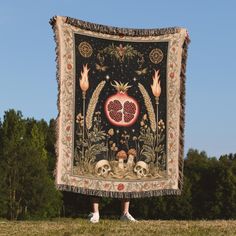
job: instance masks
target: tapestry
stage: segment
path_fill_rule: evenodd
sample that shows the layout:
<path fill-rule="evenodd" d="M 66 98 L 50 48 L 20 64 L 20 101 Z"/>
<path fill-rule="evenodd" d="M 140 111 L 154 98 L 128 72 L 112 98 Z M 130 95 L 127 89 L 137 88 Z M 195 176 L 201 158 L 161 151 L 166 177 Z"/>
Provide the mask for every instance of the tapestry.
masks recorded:
<path fill-rule="evenodd" d="M 185 28 L 141 29 L 120 28 L 95 24 L 68 17 L 54 16 L 50 22 L 55 33 L 57 63 L 58 99 L 57 136 L 56 150 L 57 156 L 57 162 L 55 172 L 56 187 L 60 190 L 69 191 L 96 196 L 120 198 L 132 198 L 149 197 L 163 195 L 177 195 L 181 194 L 183 183 L 184 118 L 185 100 L 185 69 L 187 54 L 187 47 L 190 40 Z"/>

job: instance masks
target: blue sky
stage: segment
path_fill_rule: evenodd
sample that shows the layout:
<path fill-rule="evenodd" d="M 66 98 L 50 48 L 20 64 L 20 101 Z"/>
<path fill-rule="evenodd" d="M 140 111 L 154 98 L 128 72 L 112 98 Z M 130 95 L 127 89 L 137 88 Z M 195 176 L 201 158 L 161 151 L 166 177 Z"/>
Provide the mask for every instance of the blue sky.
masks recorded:
<path fill-rule="evenodd" d="M 191 39 L 187 67 L 186 104 L 185 152 L 190 148 L 195 148 L 206 151 L 208 155 L 218 157 L 223 154 L 232 152 L 236 154 L 236 78 L 235 74 L 236 66 L 236 16 L 235 12 L 236 6 L 236 1 L 232 0 L 221 1 L 217 0 L 198 1 L 182 0 L 178 1 L 172 0 L 168 1 L 148 0 L 144 1 L 132 0 L 121 0 L 117 1 L 105 0 L 60 0 L 42 0 L 38 1 L 26 0 L 17 1 L 9 0 L 1 0 L 0 7 L 0 116 L 2 118 L 5 111 L 11 108 L 23 111 L 24 117 L 33 117 L 37 119 L 44 119 L 48 121 L 57 116 L 57 91 L 54 43 L 52 30 L 48 22 L 53 15 L 61 15 L 73 17 L 92 22 L 121 27 L 144 28 L 155 28 L 175 26 L 180 26 L 188 29 Z"/>

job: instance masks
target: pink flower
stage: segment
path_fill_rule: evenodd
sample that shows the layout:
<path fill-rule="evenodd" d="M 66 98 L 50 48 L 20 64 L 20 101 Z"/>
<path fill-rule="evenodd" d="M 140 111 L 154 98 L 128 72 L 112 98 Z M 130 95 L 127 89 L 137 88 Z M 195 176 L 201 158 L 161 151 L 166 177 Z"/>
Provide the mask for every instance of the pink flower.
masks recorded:
<path fill-rule="evenodd" d="M 117 46 L 116 48 L 118 52 L 119 56 L 123 58 L 126 50 L 126 47 L 123 47 L 123 45 L 121 43 L 118 48 Z"/>

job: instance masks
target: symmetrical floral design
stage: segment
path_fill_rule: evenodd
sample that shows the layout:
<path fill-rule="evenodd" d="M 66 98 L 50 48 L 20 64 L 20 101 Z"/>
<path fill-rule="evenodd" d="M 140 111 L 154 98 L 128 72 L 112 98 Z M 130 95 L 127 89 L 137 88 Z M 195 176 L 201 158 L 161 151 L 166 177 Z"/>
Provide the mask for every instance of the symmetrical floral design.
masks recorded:
<path fill-rule="evenodd" d="M 115 34 L 107 34 L 84 29 L 66 23 L 66 18 L 62 17 L 58 17 L 55 24 L 55 29 L 56 37 L 60 37 L 60 50 L 58 63 L 60 67 L 59 75 L 59 97 L 58 106 L 60 113 L 57 121 L 58 127 L 57 153 L 58 157 L 56 173 L 56 182 L 58 186 L 70 186 L 73 192 L 73 188 L 115 193 L 116 192 L 128 192 L 137 193 L 149 191 L 155 196 L 155 191 L 166 189 L 178 190 L 179 170 L 178 161 L 180 115 L 179 113 L 181 104 L 179 99 L 180 87 L 180 78 L 182 46 L 186 37 L 186 30 L 180 28 L 179 32 L 169 34 L 153 35 L 148 37 L 142 36 L 137 37 L 125 36 L 121 39 Z M 123 133 L 123 137 L 120 141 L 125 145 L 126 150 L 119 150 L 118 144 L 112 140 L 116 131 L 112 128 L 105 130 L 101 126 L 99 109 L 95 106 L 91 106 L 93 110 L 92 121 L 92 125 L 88 128 L 85 122 L 89 113 L 83 114 L 82 110 L 76 115 L 74 111 L 75 85 L 75 66 L 73 46 L 74 40 L 74 34 L 79 34 L 111 40 L 122 41 L 118 47 L 114 44 L 99 53 L 98 58 L 99 63 L 96 69 L 102 73 L 108 69 L 102 63 L 104 54 L 110 55 L 110 57 L 123 63 L 134 58 L 137 62 L 140 69 L 144 62 L 143 59 L 144 55 L 139 52 L 131 46 L 128 42 L 168 42 L 168 57 L 166 75 L 166 81 L 167 117 L 166 121 L 160 120 L 156 123 L 154 108 L 147 108 L 147 112 L 142 118 L 140 122 L 140 133 L 138 136 L 127 133 Z M 89 81 L 84 76 L 88 75 L 90 66 L 85 64 L 82 71 L 81 77 L 86 79 L 80 82 L 81 91 L 87 92 L 89 89 Z M 160 85 L 158 81 L 158 70 L 156 69 L 154 75 L 153 81 L 150 82 L 150 89 L 155 97 L 160 96 L 158 90 Z M 105 177 L 96 174 L 96 165 L 99 161 L 96 156 L 103 156 L 103 159 L 108 161 L 99 164 L 104 168 Z M 139 69 L 141 76 L 147 72 Z M 166 139 L 166 149 L 161 142 Z M 84 150 L 84 156 L 82 152 L 82 146 Z M 144 104 L 147 107 L 148 101 Z M 75 138 L 77 141 L 74 147 Z M 151 87 L 151 82 L 153 82 L 153 87 Z M 72 133 L 74 129 L 77 133 Z M 97 92 L 101 93 L 102 89 Z M 83 136 L 83 128 L 85 132 Z M 140 88 L 142 85 L 140 81 Z"/>
<path fill-rule="evenodd" d="M 127 44 L 125 46 L 121 43 L 119 46 L 115 46 L 112 42 L 112 44 L 102 50 L 100 50 L 99 55 L 99 57 L 102 57 L 103 54 L 107 54 L 111 56 L 111 57 L 120 61 L 120 62 L 124 62 L 126 58 L 128 60 L 129 60 L 135 57 L 143 58 L 143 54 L 142 54 L 133 48 L 131 45 Z"/>

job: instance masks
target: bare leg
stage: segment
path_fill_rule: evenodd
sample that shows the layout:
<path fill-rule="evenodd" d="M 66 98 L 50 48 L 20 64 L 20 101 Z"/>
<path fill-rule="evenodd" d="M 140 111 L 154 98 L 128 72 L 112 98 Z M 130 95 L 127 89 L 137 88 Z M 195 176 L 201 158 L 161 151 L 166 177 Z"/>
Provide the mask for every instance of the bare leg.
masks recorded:
<path fill-rule="evenodd" d="M 121 210 L 123 215 L 129 213 L 129 211 L 130 199 L 122 199 L 121 202 Z"/>
<path fill-rule="evenodd" d="M 119 218 L 122 220 L 128 221 L 137 222 L 129 212 L 130 199 L 129 199 L 125 198 L 127 199 L 122 199 L 121 204 L 121 209 L 122 213 L 121 211 L 122 216 Z"/>
<path fill-rule="evenodd" d="M 92 197 L 91 202 L 92 200 L 92 210 L 95 214 L 95 212 L 99 212 L 99 198 L 96 197 Z"/>
<path fill-rule="evenodd" d="M 91 197 L 92 208 L 92 212 L 93 213 L 89 214 L 89 221 L 93 223 L 98 223 L 99 221 L 99 198 L 97 197 Z"/>

